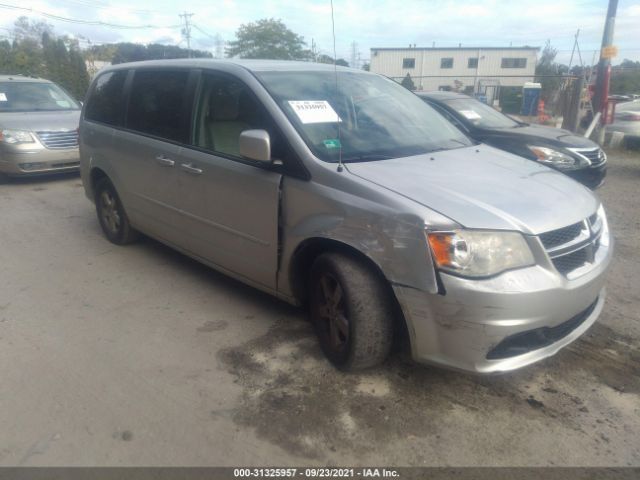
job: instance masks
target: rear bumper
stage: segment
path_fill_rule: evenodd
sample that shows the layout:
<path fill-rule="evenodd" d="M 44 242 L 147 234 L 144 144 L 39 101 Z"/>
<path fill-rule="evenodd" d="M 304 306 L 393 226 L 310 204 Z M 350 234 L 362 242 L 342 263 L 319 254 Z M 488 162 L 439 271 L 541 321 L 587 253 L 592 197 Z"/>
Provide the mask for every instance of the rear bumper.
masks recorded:
<path fill-rule="evenodd" d="M 603 307 L 605 296 L 604 284 L 606 271 L 611 260 L 612 248 L 601 249 L 597 264 L 587 273 L 573 280 L 569 280 L 557 272 L 538 266 L 507 272 L 491 279 L 471 280 L 440 273 L 445 295 L 433 295 L 405 286 L 393 285 L 406 319 L 410 337 L 413 358 L 419 362 L 436 364 L 454 369 L 478 373 L 504 372 L 520 368 L 553 355 L 580 336 L 595 322 Z"/>
<path fill-rule="evenodd" d="M 54 150 L 44 149 L 14 151 L 8 150 L 4 150 L 0 151 L 0 173 L 12 176 L 18 176 L 62 172 L 77 171 L 79 168 L 79 148 Z"/>

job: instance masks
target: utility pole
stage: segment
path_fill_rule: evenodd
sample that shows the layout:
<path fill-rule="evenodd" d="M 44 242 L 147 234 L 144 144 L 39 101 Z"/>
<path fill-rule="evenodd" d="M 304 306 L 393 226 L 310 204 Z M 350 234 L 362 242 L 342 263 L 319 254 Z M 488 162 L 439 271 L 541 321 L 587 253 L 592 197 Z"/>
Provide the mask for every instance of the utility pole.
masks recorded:
<path fill-rule="evenodd" d="M 220 34 L 216 34 L 215 39 L 215 46 L 216 58 L 223 58 L 224 50 L 224 41 L 221 35 Z"/>
<path fill-rule="evenodd" d="M 351 60 L 350 66 L 353 68 L 358 68 L 356 64 L 357 62 L 357 51 L 358 45 L 355 41 L 351 43 L 351 56 L 350 60 Z"/>
<path fill-rule="evenodd" d="M 184 26 L 182 30 L 182 33 L 185 38 L 187 43 L 188 53 L 188 57 L 190 58 L 192 57 L 190 41 L 191 39 L 191 27 L 190 20 L 194 13 L 187 13 L 185 10 L 184 13 L 179 15 L 184 21 Z"/>
<path fill-rule="evenodd" d="M 609 0 L 607 15 L 602 42 L 602 48 L 600 54 L 600 58 L 597 71 L 596 85 L 594 95 L 594 112 L 602 112 L 606 105 L 608 96 L 611 62 L 610 60 L 611 56 L 616 13 L 617 12 L 618 0 Z"/>
<path fill-rule="evenodd" d="M 568 72 L 570 75 L 574 55 L 578 41 L 578 37 L 580 32 L 580 29 L 578 29 L 575 35 L 574 39 L 574 43 L 568 67 Z"/>

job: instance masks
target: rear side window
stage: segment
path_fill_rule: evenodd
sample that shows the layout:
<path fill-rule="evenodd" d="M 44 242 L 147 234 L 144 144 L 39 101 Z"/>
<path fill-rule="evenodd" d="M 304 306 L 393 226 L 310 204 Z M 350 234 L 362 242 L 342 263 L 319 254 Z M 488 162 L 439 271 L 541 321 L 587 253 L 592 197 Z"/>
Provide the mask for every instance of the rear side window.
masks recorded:
<path fill-rule="evenodd" d="M 124 85 L 128 71 L 122 70 L 122 71 L 110 72 L 101 75 L 97 80 L 93 91 L 88 100 L 85 111 L 85 117 L 86 119 L 111 125 L 117 125 L 121 124 L 124 89 Z"/>
<path fill-rule="evenodd" d="M 137 71 L 134 76 L 128 109 L 126 126 L 130 129 L 172 141 L 183 143 L 187 142 L 190 122 L 188 85 L 189 72 L 185 70 L 175 71 L 151 71 Z"/>

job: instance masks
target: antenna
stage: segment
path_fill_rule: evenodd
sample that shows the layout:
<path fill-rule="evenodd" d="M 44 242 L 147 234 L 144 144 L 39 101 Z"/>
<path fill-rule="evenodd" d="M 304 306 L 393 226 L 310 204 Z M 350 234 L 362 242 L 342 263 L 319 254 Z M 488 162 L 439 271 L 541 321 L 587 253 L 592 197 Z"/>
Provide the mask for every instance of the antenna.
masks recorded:
<path fill-rule="evenodd" d="M 331 8 L 332 29 L 333 41 L 333 50 L 334 56 L 333 60 L 335 81 L 336 99 L 337 100 L 339 91 L 338 90 L 338 77 L 336 61 L 337 54 L 336 51 L 336 45 L 335 26 L 334 15 L 333 0 L 330 0 Z M 338 155 L 339 155 L 337 171 L 342 172 L 344 168 L 343 166 L 342 159 L 341 131 L 340 126 L 339 115 L 337 119 L 337 128 L 339 148 Z"/>

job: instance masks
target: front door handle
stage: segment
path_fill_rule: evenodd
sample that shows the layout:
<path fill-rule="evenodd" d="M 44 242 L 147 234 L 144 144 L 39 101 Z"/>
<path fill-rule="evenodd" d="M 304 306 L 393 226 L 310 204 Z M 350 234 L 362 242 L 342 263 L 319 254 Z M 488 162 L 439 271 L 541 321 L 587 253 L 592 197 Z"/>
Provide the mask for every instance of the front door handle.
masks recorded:
<path fill-rule="evenodd" d="M 175 165 L 175 161 L 169 158 L 164 155 L 159 155 L 155 157 L 156 162 L 161 165 L 163 166 L 172 167 Z"/>
<path fill-rule="evenodd" d="M 198 175 L 202 174 L 203 170 L 199 168 L 195 167 L 190 163 L 186 164 L 181 164 L 181 169 L 186 172 L 191 174 Z"/>

